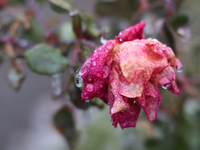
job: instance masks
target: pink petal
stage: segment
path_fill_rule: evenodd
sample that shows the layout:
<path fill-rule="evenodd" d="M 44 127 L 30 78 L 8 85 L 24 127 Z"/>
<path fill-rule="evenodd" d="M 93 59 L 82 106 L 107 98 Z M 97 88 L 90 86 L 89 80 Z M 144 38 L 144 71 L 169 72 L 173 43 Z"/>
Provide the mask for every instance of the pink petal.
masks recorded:
<path fill-rule="evenodd" d="M 137 24 L 134 26 L 130 27 L 126 29 L 117 36 L 115 36 L 115 40 L 120 43 L 127 41 L 132 41 L 136 39 L 141 39 L 145 38 L 143 36 L 143 29 L 145 26 L 145 22 L 141 22 Z"/>
<path fill-rule="evenodd" d="M 92 58 L 87 59 L 80 71 L 80 74 L 84 81 L 85 82 L 82 93 L 82 97 L 81 95 L 83 101 L 91 99 L 94 97 L 98 97 L 102 99 L 106 102 L 107 102 L 106 93 L 107 93 L 105 89 L 107 89 L 107 79 L 110 72 L 112 60 L 112 57 L 113 49 L 115 45 L 115 41 L 114 40 L 110 40 L 104 45 L 103 45 L 96 50 L 91 57 Z"/>
<path fill-rule="evenodd" d="M 160 105 L 161 99 L 161 95 L 159 91 L 158 86 L 156 83 L 153 83 L 149 82 L 146 86 L 144 92 L 144 96 L 141 98 L 145 100 L 145 105 L 144 103 L 142 107 L 145 113 L 146 114 L 149 121 L 152 121 L 156 119 L 157 113 Z"/>
<path fill-rule="evenodd" d="M 111 116 L 113 121 L 113 125 L 116 129 L 118 123 L 119 123 L 122 129 L 129 127 L 135 127 L 136 125 L 137 120 L 141 109 L 139 105 L 135 104 L 133 99 L 129 99 L 128 101 L 130 105 L 130 108 L 123 112 L 119 112 Z"/>
<path fill-rule="evenodd" d="M 112 68 L 112 70 L 110 74 L 109 81 L 109 94 L 108 98 L 111 98 L 109 99 L 108 100 L 109 106 L 111 107 L 110 110 L 111 115 L 121 111 L 124 111 L 129 108 L 129 104 L 127 102 L 127 98 L 124 98 L 121 94 L 120 96 L 119 90 L 120 86 L 118 85 L 120 84 L 119 79 L 120 77 L 117 71 L 116 72 L 116 67 L 113 67 L 117 65 L 115 63 Z"/>

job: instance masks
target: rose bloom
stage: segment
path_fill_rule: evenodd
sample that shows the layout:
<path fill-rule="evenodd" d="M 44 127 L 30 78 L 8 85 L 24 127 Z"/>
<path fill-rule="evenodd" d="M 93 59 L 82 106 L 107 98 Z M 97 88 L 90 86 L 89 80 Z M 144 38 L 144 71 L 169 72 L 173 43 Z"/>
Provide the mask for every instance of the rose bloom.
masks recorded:
<path fill-rule="evenodd" d="M 117 36 L 116 35 L 115 40 L 109 40 L 103 45 L 98 48 L 93 54 L 83 65 L 79 73 L 79 74 L 85 82 L 81 96 L 83 101 L 89 100 L 95 97 L 97 97 L 101 99 L 110 106 L 110 112 L 114 127 L 119 123 L 122 129 L 128 127 L 135 127 L 141 108 L 143 109 L 146 114 L 149 121 L 155 120 L 161 100 L 161 95 L 159 91 L 160 84 L 164 88 L 175 94 L 179 94 L 179 90 L 175 81 L 175 73 L 172 67 L 177 69 L 181 69 L 182 65 L 180 60 L 176 58 L 172 50 L 168 47 L 155 39 L 144 39 L 143 34 L 144 22 L 140 22 L 139 24 L 126 29 Z"/>

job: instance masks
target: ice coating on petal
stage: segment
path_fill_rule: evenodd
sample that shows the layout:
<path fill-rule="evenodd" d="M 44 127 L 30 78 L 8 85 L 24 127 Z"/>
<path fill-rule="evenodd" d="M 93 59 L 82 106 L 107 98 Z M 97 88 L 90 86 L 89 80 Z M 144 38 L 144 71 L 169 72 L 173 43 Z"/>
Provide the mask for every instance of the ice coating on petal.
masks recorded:
<path fill-rule="evenodd" d="M 128 102 L 130 104 L 130 108 L 123 112 L 119 112 L 111 116 L 113 121 L 113 125 L 116 129 L 118 123 L 119 123 L 122 129 L 129 127 L 135 127 L 136 125 L 137 120 L 141 109 L 140 106 L 133 102 L 135 101 L 133 99 L 129 99 Z"/>
<path fill-rule="evenodd" d="M 143 29 L 145 26 L 145 21 L 144 23 L 143 21 L 139 23 L 134 26 L 132 26 L 126 29 L 122 32 L 120 32 L 118 36 L 115 36 L 115 40 L 120 43 L 122 43 L 126 41 L 132 41 L 136 39 L 141 39 L 145 38 L 143 36 Z"/>

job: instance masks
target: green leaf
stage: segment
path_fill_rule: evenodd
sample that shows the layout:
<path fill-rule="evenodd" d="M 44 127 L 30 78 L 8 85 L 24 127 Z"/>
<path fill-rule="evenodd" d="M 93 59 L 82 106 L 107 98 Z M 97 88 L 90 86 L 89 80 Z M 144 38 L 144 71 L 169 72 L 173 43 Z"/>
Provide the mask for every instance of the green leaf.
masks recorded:
<path fill-rule="evenodd" d="M 73 30 L 76 35 L 76 37 L 80 39 L 80 37 L 81 39 L 83 35 L 81 34 L 83 34 L 82 19 L 78 12 L 76 11 L 72 11 L 74 12 L 70 12 L 72 13 L 70 14 L 72 18 Z"/>
<path fill-rule="evenodd" d="M 71 11 L 75 9 L 76 8 L 74 4 L 73 4 L 67 0 L 49 0 L 50 3 L 52 8 L 53 9 L 58 12 L 63 13 Z M 59 8 L 60 6 L 60 10 Z"/>
<path fill-rule="evenodd" d="M 97 26 L 96 22 L 89 14 L 85 13 L 81 13 L 81 15 L 86 24 L 87 28 L 86 26 L 86 31 L 91 35 L 95 37 L 99 36 L 101 34 L 100 31 Z"/>
<path fill-rule="evenodd" d="M 75 124 L 73 116 L 71 111 L 67 108 L 64 107 L 62 108 L 55 114 L 54 119 L 54 123 L 59 132 L 64 135 L 68 142 L 71 149 L 72 149 L 76 146 L 78 138 L 78 133 L 76 129 L 75 128 Z"/>
<path fill-rule="evenodd" d="M 184 25 L 189 22 L 189 20 L 188 16 L 184 15 L 179 15 L 177 16 L 176 16 L 172 18 L 171 18 L 169 22 L 172 27 L 175 31 L 180 27 Z"/>
<path fill-rule="evenodd" d="M 23 36 L 22 34 L 22 38 L 27 39 L 29 41 L 33 42 L 37 43 L 35 42 L 40 42 L 42 40 L 43 36 L 43 32 L 42 28 L 41 28 L 39 23 L 34 19 L 32 19 L 30 23 L 31 23 L 30 28 L 27 30 L 25 30 Z"/>
<path fill-rule="evenodd" d="M 59 73 L 65 70 L 68 64 L 68 60 L 63 56 L 62 55 L 59 49 L 51 47 L 47 45 L 43 44 L 39 44 L 30 49 L 31 50 L 26 51 L 25 56 L 26 59 L 29 67 L 35 72 L 41 74 L 52 75 L 56 73 Z"/>

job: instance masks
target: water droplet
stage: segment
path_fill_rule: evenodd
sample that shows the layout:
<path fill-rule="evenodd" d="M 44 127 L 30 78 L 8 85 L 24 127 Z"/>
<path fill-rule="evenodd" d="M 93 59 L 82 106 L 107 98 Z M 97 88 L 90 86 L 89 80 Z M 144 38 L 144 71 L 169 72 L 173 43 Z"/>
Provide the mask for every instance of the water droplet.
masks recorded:
<path fill-rule="evenodd" d="M 136 101 L 133 102 L 136 103 Z"/>
<path fill-rule="evenodd" d="M 101 78 L 101 74 L 99 73 L 98 72 L 96 76 L 99 78 Z"/>
<path fill-rule="evenodd" d="M 94 60 L 92 63 L 93 66 L 96 66 L 96 62 Z"/>
<path fill-rule="evenodd" d="M 171 85 L 171 83 L 161 86 L 164 88 L 162 89 L 168 89 Z"/>
<path fill-rule="evenodd" d="M 117 97 L 117 95 L 114 96 Z"/>
<path fill-rule="evenodd" d="M 100 41 L 102 44 L 106 44 L 107 40 L 102 37 L 101 37 Z"/>
<path fill-rule="evenodd" d="M 122 42 L 123 40 L 124 39 L 120 38 L 119 41 Z"/>
<path fill-rule="evenodd" d="M 103 88 L 103 84 L 100 84 L 100 88 Z"/>
<path fill-rule="evenodd" d="M 88 77 L 88 81 L 91 81 L 91 77 Z"/>
<path fill-rule="evenodd" d="M 122 31 L 118 33 L 120 34 L 117 35 L 122 35 L 123 32 Z"/>
<path fill-rule="evenodd" d="M 82 87 L 83 83 L 83 80 L 80 74 L 80 69 L 76 71 L 76 74 L 75 83 L 78 88 Z"/>
<path fill-rule="evenodd" d="M 183 69 L 183 65 L 181 65 L 178 69 L 177 67 L 177 72 L 180 73 L 184 70 L 181 69 Z"/>
<path fill-rule="evenodd" d="M 87 103 L 91 101 L 89 100 L 85 100 L 86 103 L 87 101 Z"/>
<path fill-rule="evenodd" d="M 93 85 L 91 84 L 87 84 L 87 91 L 89 92 L 93 92 Z"/>

